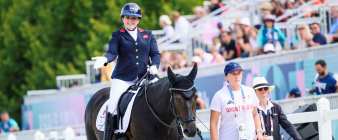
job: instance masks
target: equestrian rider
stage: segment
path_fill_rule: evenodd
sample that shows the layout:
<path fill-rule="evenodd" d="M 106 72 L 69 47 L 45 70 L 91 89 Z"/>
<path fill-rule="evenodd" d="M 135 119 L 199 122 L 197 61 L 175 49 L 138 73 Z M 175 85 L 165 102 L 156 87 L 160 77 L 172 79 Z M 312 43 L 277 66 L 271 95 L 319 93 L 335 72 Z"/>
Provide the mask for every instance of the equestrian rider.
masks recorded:
<path fill-rule="evenodd" d="M 147 66 L 150 65 L 150 60 L 152 64 L 149 68 L 149 72 L 153 75 L 157 74 L 160 61 L 160 55 L 155 38 L 150 31 L 147 31 L 138 27 L 138 25 L 142 17 L 141 8 L 135 3 L 128 3 L 123 6 L 120 14 L 124 27 L 112 33 L 111 39 L 109 43 L 109 48 L 104 56 L 96 57 L 92 58 L 95 60 L 94 68 L 99 68 L 104 66 L 105 64 L 114 61 L 117 57 L 117 63 L 114 70 L 112 75 L 110 95 L 108 108 L 108 112 L 106 120 L 105 127 L 104 139 L 111 139 L 114 132 L 120 134 L 125 132 L 127 128 L 120 128 L 120 124 L 117 123 L 116 109 L 118 101 L 123 92 L 130 86 L 132 85 L 147 72 Z M 130 118 L 130 113 L 127 117 L 127 119 L 123 118 L 124 122 L 127 120 L 127 125 L 123 124 L 124 126 L 128 126 Z"/>

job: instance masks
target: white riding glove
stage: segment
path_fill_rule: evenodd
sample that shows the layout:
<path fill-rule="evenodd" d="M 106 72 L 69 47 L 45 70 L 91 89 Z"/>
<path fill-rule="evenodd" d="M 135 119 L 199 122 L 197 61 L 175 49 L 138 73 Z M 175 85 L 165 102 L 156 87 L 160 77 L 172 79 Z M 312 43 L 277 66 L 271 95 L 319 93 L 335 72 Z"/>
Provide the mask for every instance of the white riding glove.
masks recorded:
<path fill-rule="evenodd" d="M 159 74 L 158 73 L 158 70 L 156 66 L 155 65 L 151 65 L 153 66 L 150 66 L 149 70 L 150 74 L 155 75 Z"/>
<path fill-rule="evenodd" d="M 92 60 L 95 60 L 94 67 L 96 69 L 103 67 L 106 62 L 107 64 L 107 60 L 108 61 L 106 57 L 102 56 L 97 56 L 99 57 L 92 57 Z"/>

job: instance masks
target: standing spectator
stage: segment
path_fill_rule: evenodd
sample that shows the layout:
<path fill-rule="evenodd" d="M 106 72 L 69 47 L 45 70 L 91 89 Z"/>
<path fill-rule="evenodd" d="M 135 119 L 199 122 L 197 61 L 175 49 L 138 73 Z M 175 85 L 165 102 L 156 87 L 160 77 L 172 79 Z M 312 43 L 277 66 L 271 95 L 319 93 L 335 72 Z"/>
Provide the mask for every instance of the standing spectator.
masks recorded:
<path fill-rule="evenodd" d="M 17 123 L 14 119 L 10 118 L 10 117 L 7 111 L 3 111 L 2 113 L 1 111 L 0 118 L 1 120 L 0 125 L 0 129 L 1 133 L 7 133 L 19 131 L 19 127 Z"/>
<path fill-rule="evenodd" d="M 296 88 L 291 89 L 288 95 L 288 97 L 289 99 L 298 98 L 302 96 L 301 91 L 300 92 L 299 88 L 296 87 Z"/>
<path fill-rule="evenodd" d="M 171 15 L 175 23 L 175 34 L 176 38 L 178 38 L 181 43 L 186 43 L 189 32 L 191 26 L 187 19 L 180 15 L 181 14 L 177 11 L 172 12 L 172 15 Z"/>
<path fill-rule="evenodd" d="M 210 132 L 211 140 L 251 140 L 255 139 L 262 140 L 262 131 L 259 116 L 257 112 L 257 108 L 258 102 L 255 92 L 252 88 L 245 86 L 241 84 L 242 76 L 242 67 L 237 63 L 231 62 L 226 65 L 224 69 L 225 77 L 225 81 L 223 86 L 220 90 L 216 92 L 211 102 L 210 109 L 211 109 L 210 124 Z"/>
<path fill-rule="evenodd" d="M 164 32 L 164 38 L 169 39 L 174 37 L 175 33 L 173 26 L 172 28 L 172 23 L 169 17 L 170 16 L 165 15 L 161 15 L 159 21 L 160 19 L 159 23 L 160 21 L 160 26 L 161 26 Z"/>
<path fill-rule="evenodd" d="M 270 93 L 272 90 L 274 86 L 270 85 L 264 77 L 255 77 L 253 80 L 253 87 L 259 100 L 259 104 L 257 108 L 257 111 L 260 117 L 263 130 L 263 135 L 266 140 L 282 140 L 282 138 L 280 134 L 280 127 L 281 125 L 291 137 L 295 140 L 300 140 L 302 139 L 300 135 L 292 124 L 288 121 L 286 116 L 283 112 L 280 105 L 277 104 L 271 101 L 270 100 Z"/>
<path fill-rule="evenodd" d="M 315 66 L 316 72 L 317 70 L 317 75 L 315 76 L 315 80 L 314 82 L 315 88 L 309 91 L 311 93 L 315 93 L 318 95 L 325 94 L 336 93 L 338 88 L 338 83 L 333 74 L 333 73 L 328 72 L 327 67 L 327 65 L 325 61 L 320 59 L 321 60 L 316 61 Z"/>
<path fill-rule="evenodd" d="M 312 39 L 316 44 L 323 45 L 327 44 L 327 42 L 326 38 L 321 32 L 319 23 L 312 23 L 311 25 L 310 23 L 310 28 L 313 35 L 313 39 Z"/>
<path fill-rule="evenodd" d="M 236 55 L 236 44 L 234 39 L 232 39 L 231 33 L 230 31 L 226 31 L 222 33 L 221 33 L 220 37 L 221 43 L 220 52 L 225 59 L 225 60 L 229 60 L 239 57 L 237 56 Z"/>
<path fill-rule="evenodd" d="M 285 36 L 283 32 L 274 26 L 275 18 L 276 20 L 275 16 L 271 15 L 267 15 L 269 16 L 264 17 L 264 26 L 260 28 L 259 33 L 258 31 L 257 42 L 259 47 L 262 48 L 263 52 L 266 53 L 272 52 L 276 52 L 281 50 L 284 44 L 285 40 Z"/>

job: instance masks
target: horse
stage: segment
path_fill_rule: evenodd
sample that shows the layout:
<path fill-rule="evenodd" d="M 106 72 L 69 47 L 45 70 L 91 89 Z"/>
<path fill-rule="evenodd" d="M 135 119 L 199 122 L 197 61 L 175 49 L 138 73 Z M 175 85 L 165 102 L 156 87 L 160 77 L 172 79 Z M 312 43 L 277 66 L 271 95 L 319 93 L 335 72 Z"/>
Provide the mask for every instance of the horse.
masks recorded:
<path fill-rule="evenodd" d="M 195 63 L 189 74 L 185 76 L 173 73 L 172 69 L 169 67 L 167 71 L 167 77 L 161 78 L 156 82 L 150 84 L 146 84 L 143 89 L 139 90 L 139 93 L 136 95 L 132 109 L 129 126 L 126 132 L 126 134 L 129 140 L 182 140 L 185 136 L 190 137 L 194 137 L 198 132 L 195 121 L 196 113 L 196 89 L 194 86 L 194 82 L 197 72 L 197 66 Z M 85 126 L 87 138 L 89 140 L 102 140 L 103 136 L 103 131 L 99 131 L 96 127 L 96 118 L 100 109 L 109 97 L 110 88 L 108 87 L 96 92 L 89 101 L 86 107 L 85 114 Z"/>

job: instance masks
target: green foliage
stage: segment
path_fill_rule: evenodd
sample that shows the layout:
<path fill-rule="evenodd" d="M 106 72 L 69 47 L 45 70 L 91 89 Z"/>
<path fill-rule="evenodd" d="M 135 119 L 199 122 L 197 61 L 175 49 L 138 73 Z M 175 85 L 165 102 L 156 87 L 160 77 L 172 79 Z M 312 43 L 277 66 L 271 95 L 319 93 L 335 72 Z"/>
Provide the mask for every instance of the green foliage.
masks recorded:
<path fill-rule="evenodd" d="M 0 0 L 0 102 L 0 110 L 4 109 L 10 111 L 16 119 L 20 118 L 20 107 L 22 103 L 22 98 L 28 90 L 55 88 L 56 83 L 55 79 L 56 75 L 85 73 L 85 61 L 94 56 L 102 55 L 104 46 L 108 41 L 112 32 L 121 26 L 120 19 L 120 8 L 127 2 L 137 2 L 142 8 L 144 16 L 141 23 L 142 27 L 148 29 L 159 29 L 158 18 L 161 14 L 168 14 L 173 10 L 178 10 L 185 14 L 191 14 L 194 6 L 202 4 L 203 0 L 134 0 L 136 1 L 124 0 L 55 0 L 44 1 L 38 0 Z"/>

